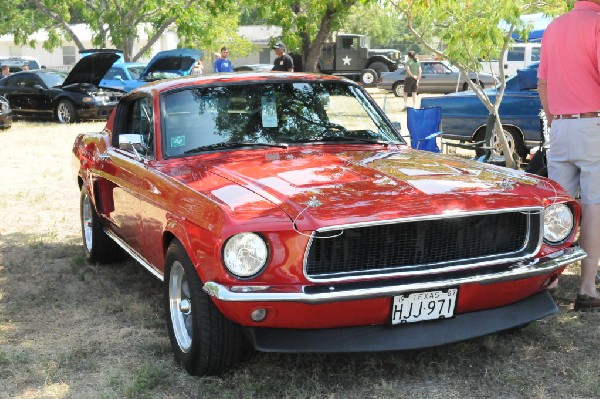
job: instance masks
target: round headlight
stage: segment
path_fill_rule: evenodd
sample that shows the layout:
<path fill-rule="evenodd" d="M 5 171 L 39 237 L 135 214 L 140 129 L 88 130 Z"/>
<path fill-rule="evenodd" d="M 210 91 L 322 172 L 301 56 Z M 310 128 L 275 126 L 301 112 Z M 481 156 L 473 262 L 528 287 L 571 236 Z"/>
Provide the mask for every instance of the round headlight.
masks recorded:
<path fill-rule="evenodd" d="M 554 204 L 545 209 L 544 216 L 544 239 L 550 244 L 557 244 L 562 242 L 570 236 L 574 226 L 574 216 L 570 208 L 564 204 Z"/>
<path fill-rule="evenodd" d="M 268 250 L 267 245 L 260 235 L 253 233 L 240 233 L 231 237 L 224 246 L 223 257 L 225 267 L 234 275 L 240 277 L 249 277 L 255 275 L 265 266 L 268 258 Z"/>

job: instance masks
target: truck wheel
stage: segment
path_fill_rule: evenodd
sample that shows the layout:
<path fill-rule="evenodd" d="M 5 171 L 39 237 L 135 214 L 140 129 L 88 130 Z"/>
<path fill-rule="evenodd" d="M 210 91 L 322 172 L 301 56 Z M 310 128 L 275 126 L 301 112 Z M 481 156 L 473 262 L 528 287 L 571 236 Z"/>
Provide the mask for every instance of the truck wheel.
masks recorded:
<path fill-rule="evenodd" d="M 167 251 L 165 267 L 164 302 L 167 327 L 172 349 L 176 360 L 188 373 L 199 376 L 219 374 L 236 365 L 240 360 L 243 353 L 244 343 L 240 327 L 227 319 L 222 315 L 209 297 L 202 289 L 202 283 L 191 261 L 181 244 L 175 240 L 169 247 Z"/>
<path fill-rule="evenodd" d="M 66 100 L 61 100 L 57 106 L 56 113 L 57 121 L 60 123 L 71 123 L 75 122 L 76 118 L 75 109 L 73 105 L 70 101 Z"/>
<path fill-rule="evenodd" d="M 377 79 L 377 73 L 372 69 L 364 69 L 361 73 L 360 77 L 360 81 L 363 85 L 368 86 L 372 86 L 376 83 Z"/>
<path fill-rule="evenodd" d="M 374 70 L 377 74 L 378 77 L 381 77 L 381 73 L 384 72 L 390 72 L 389 67 L 383 62 L 378 62 L 373 62 L 366 68 Z"/>
<path fill-rule="evenodd" d="M 80 212 L 85 259 L 89 262 L 108 263 L 119 260 L 123 257 L 123 250 L 104 232 L 101 220 L 95 209 L 88 192 L 85 186 L 81 188 L 80 201 Z"/>
<path fill-rule="evenodd" d="M 393 84 L 392 90 L 395 96 L 398 97 L 403 97 L 404 95 L 404 81 L 399 81 Z"/>

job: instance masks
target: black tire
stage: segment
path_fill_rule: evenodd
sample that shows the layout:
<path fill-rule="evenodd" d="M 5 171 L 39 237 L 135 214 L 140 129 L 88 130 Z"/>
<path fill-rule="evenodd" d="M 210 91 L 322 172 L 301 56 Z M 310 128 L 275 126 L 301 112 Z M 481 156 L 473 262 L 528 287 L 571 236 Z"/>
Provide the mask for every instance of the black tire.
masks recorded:
<path fill-rule="evenodd" d="M 76 117 L 75 108 L 73 104 L 67 100 L 60 100 L 56 108 L 56 118 L 59 123 L 72 123 L 76 121 Z"/>
<path fill-rule="evenodd" d="M 367 68 L 376 71 L 377 77 L 381 77 L 381 73 L 384 72 L 389 72 L 390 70 L 388 66 L 383 62 L 378 61 L 371 63 Z"/>
<path fill-rule="evenodd" d="M 360 81 L 363 85 L 368 87 L 372 87 L 376 85 L 377 79 L 378 79 L 377 74 L 374 70 L 370 69 L 365 69 L 361 72 L 360 77 Z"/>
<path fill-rule="evenodd" d="M 244 351 L 244 341 L 240 327 L 227 319 L 222 315 L 209 297 L 202 289 L 202 283 L 193 265 L 181 244 L 175 240 L 169 247 L 167 251 L 165 266 L 165 282 L 164 287 L 165 315 L 169 337 L 176 362 L 180 365 L 190 374 L 199 376 L 220 374 L 238 364 Z"/>
<path fill-rule="evenodd" d="M 404 95 L 404 81 L 399 81 L 393 84 L 392 90 L 395 96 L 398 97 L 403 97 Z"/>
<path fill-rule="evenodd" d="M 104 232 L 101 220 L 95 209 L 88 192 L 85 186 L 81 188 L 80 201 L 80 215 L 82 231 L 82 237 L 85 257 L 88 262 L 93 263 L 95 262 L 104 264 L 113 262 L 122 259 L 124 253 L 122 249 Z"/>

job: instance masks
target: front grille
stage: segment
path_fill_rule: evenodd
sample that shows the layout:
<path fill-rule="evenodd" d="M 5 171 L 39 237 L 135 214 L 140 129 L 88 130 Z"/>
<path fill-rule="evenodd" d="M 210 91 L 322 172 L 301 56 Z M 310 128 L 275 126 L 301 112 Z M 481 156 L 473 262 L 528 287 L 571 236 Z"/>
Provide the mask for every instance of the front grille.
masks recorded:
<path fill-rule="evenodd" d="M 454 269 L 458 267 L 480 263 L 492 264 L 531 256 L 536 250 L 541 239 L 540 234 L 541 212 L 535 211 L 517 211 L 449 217 L 441 219 L 418 220 L 353 228 L 315 233 L 306 257 L 306 273 L 309 278 L 317 280 L 337 279 L 381 274 L 424 273 Z"/>

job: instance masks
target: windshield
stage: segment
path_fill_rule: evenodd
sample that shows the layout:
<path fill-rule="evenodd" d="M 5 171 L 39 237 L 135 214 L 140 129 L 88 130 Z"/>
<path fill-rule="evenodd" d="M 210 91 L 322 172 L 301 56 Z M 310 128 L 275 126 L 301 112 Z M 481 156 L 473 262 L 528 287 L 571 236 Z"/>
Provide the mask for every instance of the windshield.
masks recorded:
<path fill-rule="evenodd" d="M 143 66 L 134 66 L 128 68 L 129 74 L 130 75 L 132 80 L 138 80 L 145 67 Z"/>
<path fill-rule="evenodd" d="M 64 81 L 67 75 L 67 73 L 48 71 L 49 72 L 41 73 L 38 75 L 42 80 L 48 88 L 49 88 L 61 85 Z"/>
<path fill-rule="evenodd" d="M 163 144 L 166 157 L 170 157 L 237 146 L 292 145 L 301 143 L 326 142 L 374 143 L 403 142 L 393 128 L 384 119 L 382 115 L 370 102 L 362 89 L 342 82 L 288 82 L 278 83 L 235 84 L 217 87 L 192 88 L 167 94 L 162 97 L 163 129 Z"/>

